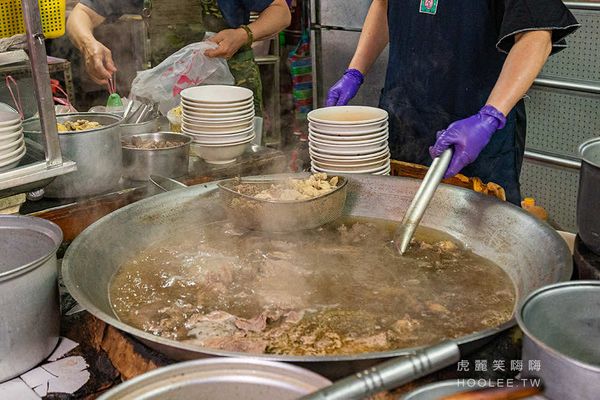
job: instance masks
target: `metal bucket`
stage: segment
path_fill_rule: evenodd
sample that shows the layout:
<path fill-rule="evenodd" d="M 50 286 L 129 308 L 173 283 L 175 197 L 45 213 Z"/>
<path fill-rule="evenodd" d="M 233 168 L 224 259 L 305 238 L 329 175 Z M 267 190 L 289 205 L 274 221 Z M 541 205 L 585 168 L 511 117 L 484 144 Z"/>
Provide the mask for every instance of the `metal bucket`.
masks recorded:
<path fill-rule="evenodd" d="M 580 175 L 577 209 L 577 223 L 579 230 L 579 235 L 587 247 L 596 254 L 600 254 L 600 215 L 597 211 L 598 204 L 600 203 L 600 138 L 596 138 L 583 143 L 580 147 L 580 155 L 582 159 L 582 163 Z"/>
<path fill-rule="evenodd" d="M 60 317 L 59 313 L 56 252 L 62 241 L 62 232 L 58 226 L 48 221 L 33 217 L 0 215 L 0 316 L 0 382 L 22 374 L 44 360 L 53 350 L 58 342 Z"/>
<path fill-rule="evenodd" d="M 321 376 L 301 368 L 286 364 L 260 360 L 233 358 L 220 358 L 187 362 L 158 369 L 140 376 L 124 383 L 103 395 L 97 400 L 141 400 L 192 399 L 226 400 L 235 399 L 254 400 L 275 399 L 279 400 L 296 399 L 328 385 L 332 383 Z"/>
<path fill-rule="evenodd" d="M 151 175 L 158 175 L 171 178 L 175 178 L 188 174 L 189 154 L 191 138 L 185 135 L 167 132 L 158 132 L 156 133 L 148 133 L 130 136 L 129 139 L 133 137 L 138 137 L 143 140 L 166 140 L 176 142 L 180 142 L 178 146 L 169 148 L 159 149 L 143 149 L 123 147 L 123 178 L 139 181 L 148 181 Z"/>
<path fill-rule="evenodd" d="M 55 198 L 72 198 L 88 196 L 106 192 L 116 187 L 121 177 L 122 157 L 119 126 L 120 122 L 119 117 L 108 113 L 74 113 L 70 114 L 58 115 L 56 120 L 60 123 L 82 119 L 98 122 L 104 126 L 100 128 L 77 132 L 59 134 L 59 139 L 62 156 L 77 163 L 77 171 L 57 177 L 54 181 L 45 188 L 45 196 Z M 25 121 L 23 127 L 26 136 L 39 143 L 43 143 L 43 136 L 40 131 L 40 123 L 38 118 Z"/>
<path fill-rule="evenodd" d="M 575 281 L 556 284 L 541 288 L 525 299 L 517 315 L 518 324 L 524 333 L 523 344 L 523 365 L 528 366 L 530 361 L 539 365 L 539 372 L 524 367 L 523 377 L 540 377 L 544 386 L 544 396 L 552 400 L 585 400 L 596 399 L 600 390 L 600 281 Z"/>

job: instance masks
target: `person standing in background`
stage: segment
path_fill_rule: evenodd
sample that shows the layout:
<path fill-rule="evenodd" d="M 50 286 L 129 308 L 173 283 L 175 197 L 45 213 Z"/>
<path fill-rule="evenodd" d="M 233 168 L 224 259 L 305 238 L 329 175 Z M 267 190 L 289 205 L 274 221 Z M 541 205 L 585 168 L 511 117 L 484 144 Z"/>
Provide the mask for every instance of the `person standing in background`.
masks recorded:
<path fill-rule="evenodd" d="M 210 40 L 218 44 L 218 48 L 206 52 L 206 56 L 226 58 L 237 85 L 251 89 L 255 95 L 255 107 L 258 114 L 262 114 L 262 88 L 259 72 L 250 45 L 254 41 L 272 37 L 290 24 L 291 16 L 286 0 L 237 0 L 233 1 L 217 0 L 201 0 L 203 23 L 206 31 L 217 32 Z M 113 59 L 109 46 L 99 42 L 94 36 L 93 29 L 107 20 L 113 20 L 126 13 L 141 13 L 144 6 L 144 0 L 82 0 L 73 10 L 67 22 L 67 30 L 68 36 L 84 57 L 86 69 L 89 75 L 96 83 L 104 85 L 118 68 Z M 250 11 L 258 12 L 259 16 L 256 21 L 249 23 Z M 198 41 L 203 39 L 199 36 Z"/>

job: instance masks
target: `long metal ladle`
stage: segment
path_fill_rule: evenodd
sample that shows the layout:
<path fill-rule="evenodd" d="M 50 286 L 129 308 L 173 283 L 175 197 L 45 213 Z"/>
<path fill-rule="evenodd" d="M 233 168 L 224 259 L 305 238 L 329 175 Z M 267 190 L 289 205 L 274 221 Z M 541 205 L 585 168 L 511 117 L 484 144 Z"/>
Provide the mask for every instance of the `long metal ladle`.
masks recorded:
<path fill-rule="evenodd" d="M 443 152 L 441 156 L 434 159 L 411 203 L 403 219 L 394 236 L 394 244 L 401 255 L 405 253 L 416 230 L 430 202 L 450 163 L 453 153 L 453 149 L 448 149 Z"/>

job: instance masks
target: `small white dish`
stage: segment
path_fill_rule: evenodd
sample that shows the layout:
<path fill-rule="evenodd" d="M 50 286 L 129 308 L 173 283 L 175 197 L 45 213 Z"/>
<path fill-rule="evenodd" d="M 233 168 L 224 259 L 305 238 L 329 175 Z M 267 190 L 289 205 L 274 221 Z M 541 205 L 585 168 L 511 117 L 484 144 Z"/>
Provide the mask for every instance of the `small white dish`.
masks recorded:
<path fill-rule="evenodd" d="M 349 130 L 348 127 L 330 126 L 314 124 L 315 123 L 309 123 L 309 131 L 322 135 L 347 137 L 348 136 L 358 136 L 374 134 L 384 131 L 389 131 L 389 124 L 386 120 L 385 122 L 373 124 L 370 128 L 368 127 L 365 129 L 355 129 Z"/>
<path fill-rule="evenodd" d="M 5 144 L 0 144 L 0 156 L 2 156 L 11 152 L 19 148 L 22 143 L 23 143 L 24 137 L 22 134 L 20 136 L 16 138 L 17 139 L 13 141 Z"/>
<path fill-rule="evenodd" d="M 208 163 L 213 164 L 228 164 L 233 162 L 247 150 L 255 136 L 255 134 L 245 140 L 240 142 L 226 145 L 209 145 L 192 142 L 190 150 L 195 155 L 201 158 Z"/>
<path fill-rule="evenodd" d="M 22 141 L 16 150 L 12 150 L 11 152 L 4 154 L 0 157 L 0 163 L 3 163 L 11 160 L 13 161 L 20 156 L 22 152 L 23 154 L 25 150 L 25 143 Z"/>
<path fill-rule="evenodd" d="M 20 123 L 8 126 L 7 126 L 0 128 L 0 137 L 4 137 L 4 136 L 12 134 L 21 130 L 22 129 L 22 125 L 23 124 Z"/>
<path fill-rule="evenodd" d="M 238 118 L 251 113 L 254 113 L 254 107 L 251 108 L 243 109 L 239 111 L 231 112 L 218 112 L 213 113 L 207 112 L 200 112 L 192 110 L 183 107 L 183 115 L 186 115 L 202 119 L 210 119 L 233 118 L 238 117 Z"/>
<path fill-rule="evenodd" d="M 209 105 L 204 105 L 196 103 L 190 103 L 182 99 L 181 104 L 182 109 L 185 109 L 193 111 L 213 114 L 214 113 L 222 113 L 237 112 L 254 108 L 254 102 L 250 101 L 236 105 L 237 104 L 221 107 L 217 107 Z"/>
<path fill-rule="evenodd" d="M 223 104 L 247 101 L 249 99 L 253 98 L 253 92 L 248 89 L 236 86 L 218 85 L 205 85 L 183 89 L 181 93 L 181 98 L 194 103 L 210 103 Z"/>
<path fill-rule="evenodd" d="M 311 122 L 315 122 L 319 124 L 336 125 L 362 125 L 380 122 L 388 119 L 388 115 L 387 111 L 375 107 L 359 106 L 335 106 L 333 107 L 329 107 L 317 109 L 312 111 L 307 115 L 307 119 Z"/>
<path fill-rule="evenodd" d="M 358 146 L 362 146 L 376 143 L 380 143 L 388 140 L 389 135 L 380 136 L 371 139 L 352 141 L 335 141 L 325 140 L 309 135 L 309 142 L 318 144 L 321 146 L 330 146 L 336 148 L 353 148 Z"/>
<path fill-rule="evenodd" d="M 324 162 L 313 158 L 311 161 L 313 164 L 320 168 L 334 169 L 341 170 L 350 170 L 363 169 L 386 166 L 391 162 L 389 156 L 388 158 L 371 161 L 365 162 L 366 163 L 357 162 L 353 164 L 343 164 L 345 163 L 338 164 L 334 162 Z"/>

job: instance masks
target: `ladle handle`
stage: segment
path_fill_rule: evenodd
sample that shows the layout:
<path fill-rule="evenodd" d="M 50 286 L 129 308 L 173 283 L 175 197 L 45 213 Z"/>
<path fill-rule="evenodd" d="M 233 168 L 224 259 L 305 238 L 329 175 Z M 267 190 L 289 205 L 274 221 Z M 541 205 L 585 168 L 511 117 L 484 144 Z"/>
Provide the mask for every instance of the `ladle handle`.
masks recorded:
<path fill-rule="evenodd" d="M 406 251 L 415 231 L 419 224 L 429 204 L 451 161 L 453 153 L 453 149 L 447 149 L 438 157 L 434 159 L 415 195 L 404 217 L 395 237 L 395 241 L 398 251 L 402 254 Z"/>
<path fill-rule="evenodd" d="M 365 398 L 382 391 L 395 388 L 460 361 L 460 351 L 458 345 L 453 342 L 446 342 L 439 345 L 433 346 L 408 356 L 398 357 L 377 366 L 335 382 L 331 385 L 309 395 L 302 397 L 301 400 L 356 400 Z"/>

